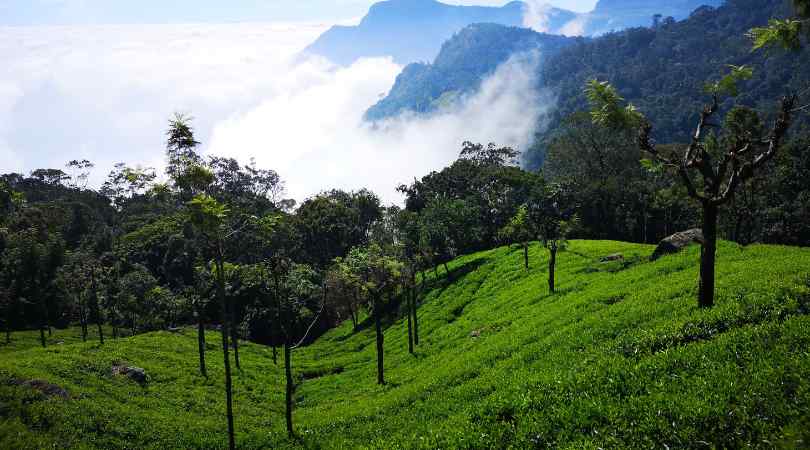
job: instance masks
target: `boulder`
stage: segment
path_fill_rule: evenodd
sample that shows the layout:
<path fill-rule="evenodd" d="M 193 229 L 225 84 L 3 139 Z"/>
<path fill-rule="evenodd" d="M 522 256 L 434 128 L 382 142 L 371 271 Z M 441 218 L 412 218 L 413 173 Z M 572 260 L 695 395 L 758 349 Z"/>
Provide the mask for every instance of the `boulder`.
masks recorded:
<path fill-rule="evenodd" d="M 136 367 L 131 367 L 123 365 L 114 365 L 112 368 L 112 372 L 113 376 L 124 376 L 142 385 L 146 384 L 147 380 L 145 369 Z"/>
<path fill-rule="evenodd" d="M 12 380 L 11 384 L 27 387 L 37 391 L 46 397 L 58 397 L 64 399 L 68 399 L 69 395 L 67 391 L 59 386 L 46 382 L 47 381 L 32 379 L 34 380 Z"/>
<path fill-rule="evenodd" d="M 604 257 L 599 260 L 604 263 L 609 262 L 618 261 L 622 261 L 624 260 L 624 256 L 620 253 L 615 253 L 617 254 L 612 254 Z"/>
<path fill-rule="evenodd" d="M 701 229 L 692 229 L 682 232 L 676 233 L 662 240 L 652 255 L 650 259 L 654 261 L 665 255 L 676 253 L 688 246 L 694 244 L 701 244 L 705 241 Z"/>

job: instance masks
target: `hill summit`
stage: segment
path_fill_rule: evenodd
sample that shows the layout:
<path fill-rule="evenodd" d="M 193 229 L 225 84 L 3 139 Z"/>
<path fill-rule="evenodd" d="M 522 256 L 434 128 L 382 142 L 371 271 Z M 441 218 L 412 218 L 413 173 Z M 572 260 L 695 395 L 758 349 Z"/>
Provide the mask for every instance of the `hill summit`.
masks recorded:
<path fill-rule="evenodd" d="M 510 26 L 523 26 L 528 4 L 519 1 L 511 2 L 501 7 L 463 6 L 449 5 L 433 0 L 388 0 L 373 5 L 367 14 L 357 26 L 333 26 L 306 49 L 305 53 L 323 56 L 338 64 L 348 65 L 360 58 L 392 56 L 396 63 L 404 64 L 423 61 L 432 61 L 439 51 L 442 44 L 460 30 L 473 23 L 492 23 Z M 547 26 L 557 29 L 574 18 L 575 14 L 569 11 L 553 9 L 547 12 L 554 19 Z"/>

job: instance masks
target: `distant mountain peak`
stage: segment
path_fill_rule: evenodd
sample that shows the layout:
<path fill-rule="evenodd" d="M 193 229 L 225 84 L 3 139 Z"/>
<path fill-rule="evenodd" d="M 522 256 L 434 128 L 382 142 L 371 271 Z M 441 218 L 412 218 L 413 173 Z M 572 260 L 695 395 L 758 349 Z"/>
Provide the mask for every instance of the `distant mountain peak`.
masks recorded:
<path fill-rule="evenodd" d="M 368 13 L 356 27 L 338 26 L 331 28 L 306 49 L 305 53 L 320 55 L 342 65 L 348 65 L 360 58 L 390 56 L 400 64 L 423 61 L 432 61 L 438 53 L 442 44 L 463 28 L 474 23 L 491 23 L 509 26 L 523 27 L 528 5 L 521 1 L 513 1 L 500 7 L 450 5 L 434 0 L 388 0 L 373 4 Z M 549 26 L 556 29 L 576 16 L 572 12 L 555 9 Z"/>

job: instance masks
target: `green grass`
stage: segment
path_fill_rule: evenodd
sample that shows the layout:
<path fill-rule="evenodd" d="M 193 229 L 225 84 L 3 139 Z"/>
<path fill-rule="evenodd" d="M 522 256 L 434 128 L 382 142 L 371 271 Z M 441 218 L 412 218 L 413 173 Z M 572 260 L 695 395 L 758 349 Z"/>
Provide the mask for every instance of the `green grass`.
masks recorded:
<path fill-rule="evenodd" d="M 12 338 L 10 343 L 6 344 L 5 337 L 5 329 L 0 335 L 0 356 L 4 355 L 8 353 L 12 353 L 33 348 L 41 347 L 41 341 L 39 330 L 12 333 Z M 46 331 L 45 333 L 47 346 L 63 346 L 82 342 L 81 327 L 74 327 L 63 329 L 53 327 L 50 334 Z M 98 340 L 97 326 L 93 324 L 88 327 L 88 332 L 87 341 L 94 342 Z M 111 340 L 113 336 L 113 330 L 111 326 L 102 326 L 105 339 Z M 128 336 L 132 333 L 127 329 L 118 329 L 118 333 L 122 336 Z"/>
<path fill-rule="evenodd" d="M 385 329 L 387 386 L 375 385 L 373 326 L 352 334 L 350 324 L 340 327 L 293 355 L 297 380 L 295 420 L 299 438 L 288 440 L 283 429 L 283 370 L 273 364 L 270 349 L 252 343 L 242 346 L 242 372 L 235 374 L 237 443 L 240 449 L 279 448 L 670 448 L 809 447 L 810 435 L 810 250 L 785 247 L 720 245 L 719 254 L 717 307 L 707 311 L 695 307 L 698 248 L 648 263 L 651 246 L 599 241 L 576 241 L 559 258 L 557 296 L 546 293 L 546 254 L 538 245 L 531 249 L 532 270 L 522 269 L 522 252 L 504 248 L 463 257 L 450 264 L 454 280 L 437 279 L 423 298 L 419 312 L 422 342 L 415 357 L 408 354 L 406 326 L 400 318 Z M 219 335 L 208 334 L 210 381 L 197 375 L 196 336 L 191 329 L 184 334 L 156 333 L 112 341 L 100 349 L 95 342 L 0 352 L 0 448 L 172 448 L 195 449 L 223 448 L 226 443 Z M 110 375 L 111 364 L 124 361 L 145 368 L 151 378 L 146 388 Z M 71 399 L 46 398 L 31 389 L 11 384 L 10 380 L 43 379 L 69 390 Z M 600 256 L 623 252 L 625 262 L 598 263 Z"/>

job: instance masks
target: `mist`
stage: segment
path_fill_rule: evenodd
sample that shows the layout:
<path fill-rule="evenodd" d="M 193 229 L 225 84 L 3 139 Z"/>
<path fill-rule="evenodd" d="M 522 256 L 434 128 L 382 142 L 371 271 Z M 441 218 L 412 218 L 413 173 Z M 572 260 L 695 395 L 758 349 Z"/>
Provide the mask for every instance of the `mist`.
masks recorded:
<path fill-rule="evenodd" d="M 253 158 L 259 167 L 277 170 L 286 183 L 288 196 L 299 201 L 328 189 L 373 189 L 389 204 L 403 201 L 395 187 L 448 165 L 457 157 L 463 141 L 492 142 L 525 151 L 553 98 L 536 89 L 537 54 L 514 57 L 483 82 L 481 91 L 429 117 L 405 115 L 374 125 L 362 122 L 364 112 L 389 91 L 402 67 L 386 58 L 361 60 L 349 67 L 339 67 L 321 58 L 300 59 L 297 53 L 326 28 L 321 24 L 242 24 L 234 25 L 133 26 L 0 28 L 0 53 L 10 64 L 0 76 L 0 172 L 27 172 L 40 167 L 62 168 L 67 160 L 87 158 L 97 164 L 90 183 L 98 187 L 116 162 L 162 169 L 166 121 L 175 111 L 191 114 L 202 153 L 233 157 L 246 164 Z"/>

